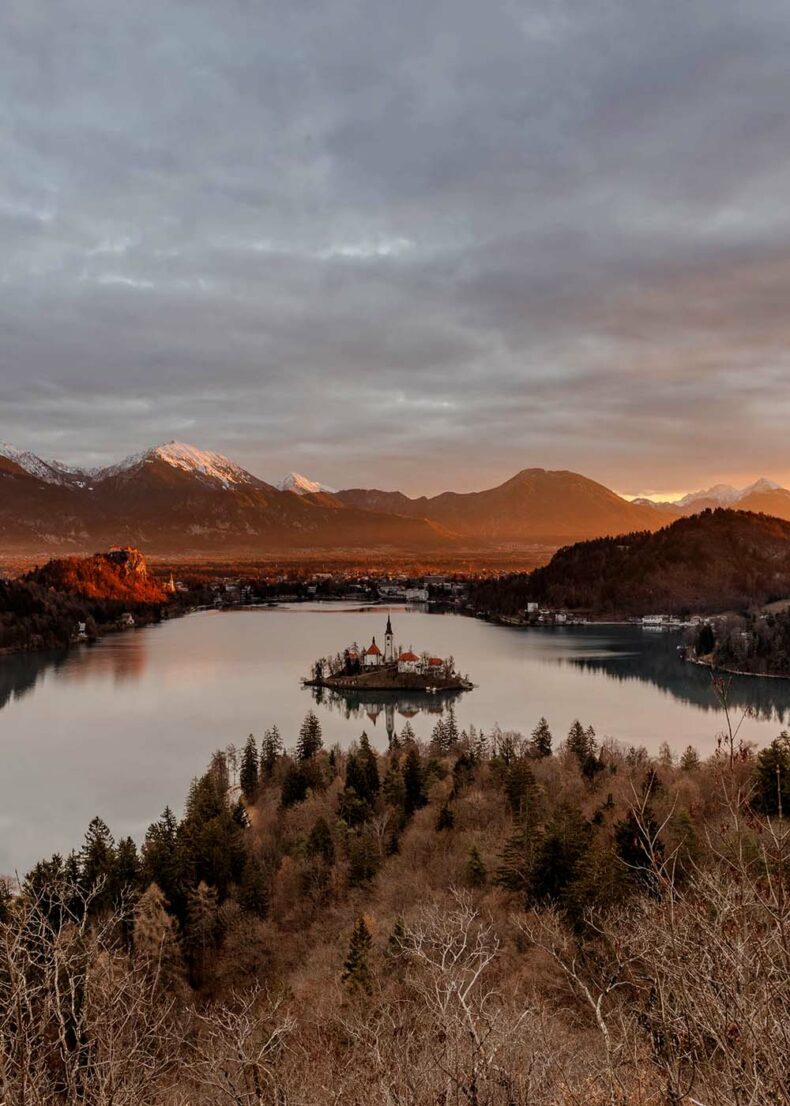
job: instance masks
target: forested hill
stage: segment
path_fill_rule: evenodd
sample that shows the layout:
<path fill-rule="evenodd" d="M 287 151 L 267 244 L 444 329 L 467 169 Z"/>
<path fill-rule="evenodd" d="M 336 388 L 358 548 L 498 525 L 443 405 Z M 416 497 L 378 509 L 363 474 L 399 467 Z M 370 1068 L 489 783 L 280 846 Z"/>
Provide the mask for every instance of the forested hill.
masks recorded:
<path fill-rule="evenodd" d="M 77 639 L 93 639 L 117 627 L 122 614 L 131 614 L 137 626 L 159 620 L 166 605 L 176 610 L 197 598 L 192 596 L 167 596 L 159 582 L 148 575 L 144 557 L 135 549 L 115 549 L 107 553 L 84 558 L 64 558 L 51 561 L 20 579 L 0 581 L 0 652 L 65 648 Z"/>
<path fill-rule="evenodd" d="M 547 565 L 529 574 L 516 574 L 474 585 L 469 598 L 474 607 L 497 615 L 518 615 L 530 600 L 552 608 L 587 611 L 595 615 L 639 615 L 654 612 L 679 614 L 738 610 L 790 596 L 790 523 L 765 515 L 718 508 L 678 520 L 656 532 L 640 532 L 583 542 L 560 549 Z"/>

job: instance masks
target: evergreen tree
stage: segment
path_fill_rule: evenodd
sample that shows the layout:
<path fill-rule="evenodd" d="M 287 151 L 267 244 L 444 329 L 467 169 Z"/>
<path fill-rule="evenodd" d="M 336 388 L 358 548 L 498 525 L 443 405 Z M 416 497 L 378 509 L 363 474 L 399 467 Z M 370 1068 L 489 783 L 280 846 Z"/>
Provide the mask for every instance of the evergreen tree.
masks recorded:
<path fill-rule="evenodd" d="M 349 837 L 348 844 L 348 882 L 350 887 L 356 887 L 361 886 L 375 878 L 381 864 L 381 856 L 378 841 L 369 826 L 364 826 Z"/>
<path fill-rule="evenodd" d="M 498 885 L 515 892 L 524 893 L 529 890 L 537 842 L 534 828 L 527 819 L 518 823 L 505 843 L 495 875 L 495 881 Z"/>
<path fill-rule="evenodd" d="M 115 842 L 108 827 L 100 817 L 94 817 L 89 825 L 80 855 L 81 885 L 94 895 L 93 909 L 98 910 L 109 907 L 112 903 L 114 896 L 114 877 L 116 857 Z"/>
<path fill-rule="evenodd" d="M 372 989 L 372 977 L 369 962 L 370 955 L 372 948 L 372 938 L 367 925 L 363 917 L 359 917 L 353 929 L 346 958 L 344 964 L 341 980 L 351 991 L 361 991 L 369 994 Z"/>
<path fill-rule="evenodd" d="M 402 770 L 397 760 L 391 760 L 383 784 L 383 795 L 386 802 L 396 808 L 405 808 L 406 796 L 405 783 Z"/>
<path fill-rule="evenodd" d="M 236 889 L 236 900 L 241 908 L 246 912 L 263 918 L 267 915 L 269 904 L 269 898 L 264 871 L 258 860 L 253 855 L 249 854 L 245 858 L 239 882 Z"/>
<path fill-rule="evenodd" d="M 319 720 L 313 711 L 309 711 L 305 717 L 301 727 L 296 749 L 296 758 L 300 761 L 307 761 L 316 756 L 323 746 L 322 733 Z"/>
<path fill-rule="evenodd" d="M 541 758 L 551 756 L 552 752 L 552 735 L 547 721 L 545 717 L 541 717 L 531 736 L 530 743 L 530 752 L 534 757 Z"/>
<path fill-rule="evenodd" d="M 752 779 L 753 787 L 752 804 L 757 811 L 769 816 L 780 815 L 786 818 L 790 816 L 790 734 L 784 732 L 757 755 Z"/>
<path fill-rule="evenodd" d="M 411 743 L 406 754 L 403 772 L 404 788 L 404 808 L 406 815 L 410 817 L 418 809 L 426 805 L 427 801 L 425 790 L 423 766 L 419 751 L 415 743 Z"/>
<path fill-rule="evenodd" d="M 243 796 L 249 803 L 254 802 L 258 792 L 259 767 L 258 752 L 254 736 L 250 734 L 245 745 L 242 756 L 239 781 Z"/>
<path fill-rule="evenodd" d="M 579 886 L 585 874 L 585 866 L 589 858 L 593 834 L 592 827 L 577 807 L 561 802 L 556 806 L 537 849 L 529 883 L 529 899 L 538 902 L 552 902 L 565 911 L 573 921 L 577 920 L 583 911 L 585 903 L 578 894 Z"/>
<path fill-rule="evenodd" d="M 444 719 L 440 717 L 435 724 L 431 736 L 430 745 L 431 751 L 440 755 L 446 752 L 450 746 L 447 737 L 446 724 Z"/>
<path fill-rule="evenodd" d="M 366 732 L 363 731 L 360 741 L 358 760 L 365 783 L 365 797 L 368 802 L 374 802 L 380 790 L 380 780 L 378 770 L 377 757 L 370 745 Z"/>
<path fill-rule="evenodd" d="M 177 917 L 181 918 L 185 917 L 186 895 L 186 878 L 183 852 L 178 832 L 178 824 L 171 809 L 167 806 L 160 819 L 149 826 L 143 843 L 141 857 L 141 882 L 144 887 L 153 883 L 160 888 Z"/>
<path fill-rule="evenodd" d="M 512 762 L 505 772 L 504 777 L 504 790 L 511 813 L 516 817 L 523 817 L 529 805 L 533 802 L 536 788 L 534 776 L 526 758 L 522 757 Z"/>
<path fill-rule="evenodd" d="M 466 884 L 470 887 L 479 889 L 485 886 L 487 881 L 487 870 L 477 847 L 478 846 L 472 845 L 469 850 L 464 872 Z"/>
<path fill-rule="evenodd" d="M 276 725 L 265 731 L 261 746 L 259 765 L 260 769 L 260 780 L 263 785 L 272 779 L 277 762 L 283 751 L 283 744 L 278 729 Z"/>
<path fill-rule="evenodd" d="M 656 839 L 659 827 L 652 812 L 649 807 L 645 807 L 638 821 L 632 809 L 625 818 L 614 826 L 614 839 L 615 853 L 627 867 L 630 881 L 647 890 L 656 891 L 656 874 L 653 867 L 653 856 L 659 862 L 664 852 L 662 843 Z"/>
<path fill-rule="evenodd" d="M 444 725 L 445 747 L 448 752 L 457 745 L 459 740 L 459 730 L 455 713 L 454 707 L 451 703 L 448 709 Z"/>
<path fill-rule="evenodd" d="M 7 881 L 3 878 L 0 878 L 0 926 L 10 921 L 12 914 L 13 897 Z"/>
<path fill-rule="evenodd" d="M 402 916 L 397 915 L 394 926 L 387 943 L 386 951 L 386 955 L 394 960 L 403 957 L 405 951 L 408 938 L 407 931 Z"/>
<path fill-rule="evenodd" d="M 329 825 L 323 816 L 319 816 L 315 821 L 308 837 L 307 850 L 309 856 L 318 857 L 328 866 L 334 865 L 335 859 L 335 847 Z"/>
<path fill-rule="evenodd" d="M 406 746 L 416 740 L 416 736 L 410 721 L 407 720 L 401 732 L 400 741 L 401 746 Z"/>
<path fill-rule="evenodd" d="M 306 798 L 311 785 L 310 775 L 304 769 L 303 765 L 296 763 L 290 763 L 283 777 L 281 793 L 281 805 L 286 808 L 303 802 Z"/>
<path fill-rule="evenodd" d="M 575 756 L 581 768 L 588 757 L 595 755 L 596 747 L 594 741 L 590 739 L 590 730 L 585 730 L 577 718 L 573 723 L 567 736 L 566 745 L 567 750 Z"/>
<path fill-rule="evenodd" d="M 693 746 L 688 745 L 680 758 L 680 768 L 685 771 L 691 771 L 699 767 L 700 761 L 697 751 Z"/>
<path fill-rule="evenodd" d="M 449 803 L 445 802 L 440 809 L 436 822 L 436 831 L 449 830 L 454 829 L 455 819 L 454 813 Z"/>

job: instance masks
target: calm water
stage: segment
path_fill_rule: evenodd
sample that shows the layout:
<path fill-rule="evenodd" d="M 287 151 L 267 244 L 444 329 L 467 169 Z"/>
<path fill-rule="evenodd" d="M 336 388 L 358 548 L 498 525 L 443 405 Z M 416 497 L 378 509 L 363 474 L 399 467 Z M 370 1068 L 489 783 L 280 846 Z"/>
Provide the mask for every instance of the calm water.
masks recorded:
<path fill-rule="evenodd" d="M 144 630 L 118 635 L 60 657 L 46 655 L 0 658 L 0 872 L 25 871 L 35 859 L 79 845 L 89 819 L 99 813 L 117 836 L 131 833 L 138 839 L 167 803 L 179 809 L 190 778 L 203 769 L 212 751 L 276 724 L 290 746 L 306 711 L 313 706 L 321 718 L 326 743 L 350 743 L 364 728 L 378 747 L 387 747 L 387 725 L 400 729 L 408 717 L 419 736 L 428 737 L 443 704 L 430 695 L 398 702 L 315 700 L 299 683 L 314 658 L 334 652 L 353 641 L 382 640 L 386 615 L 381 609 L 344 609 L 330 605 L 249 611 L 206 612 Z M 664 739 L 676 750 L 693 743 L 703 755 L 712 751 L 724 720 L 715 708 L 706 671 L 677 661 L 675 637 L 630 627 L 584 627 L 519 631 L 457 616 L 392 609 L 396 643 L 456 657 L 457 667 L 479 686 L 454 701 L 460 724 L 529 731 L 544 713 L 558 740 L 577 716 L 603 736 L 655 750 Z M 755 712 L 743 722 L 742 736 L 760 743 L 773 738 L 790 712 L 790 681 L 740 680 L 733 685 L 733 701 Z"/>

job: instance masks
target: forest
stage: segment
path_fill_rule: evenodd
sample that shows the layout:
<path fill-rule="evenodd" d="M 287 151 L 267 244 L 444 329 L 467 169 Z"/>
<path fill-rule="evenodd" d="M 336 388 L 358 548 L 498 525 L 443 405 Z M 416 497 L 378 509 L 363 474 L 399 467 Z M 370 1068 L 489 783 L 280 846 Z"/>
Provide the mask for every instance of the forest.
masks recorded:
<path fill-rule="evenodd" d="M 84 558 L 71 557 L 54 559 L 16 579 L 0 579 L 0 652 L 24 652 L 66 648 L 76 640 L 78 624 L 85 625 L 83 640 L 91 641 L 118 627 L 120 617 L 126 613 L 132 614 L 136 626 L 141 626 L 160 621 L 167 609 L 169 613 L 181 613 L 190 606 L 213 598 L 208 588 L 198 584 L 185 593 L 167 596 L 159 582 L 148 575 L 144 560 L 136 551 L 120 551 L 133 553 L 135 559 L 131 568 L 122 560 L 115 562 L 110 554 L 98 554 Z"/>
<path fill-rule="evenodd" d="M 519 616 L 530 601 L 549 607 L 583 611 L 596 616 L 638 616 L 651 613 L 686 614 L 744 610 L 790 596 L 790 523 L 764 515 L 718 508 L 679 520 L 656 532 L 639 532 L 578 543 L 559 550 L 548 564 L 528 574 L 516 573 L 472 584 L 468 600 L 472 609 L 494 615 Z"/>
<path fill-rule="evenodd" d="M 750 612 L 743 616 L 730 616 L 703 623 L 690 635 L 690 642 L 694 654 L 719 669 L 752 674 L 790 677 L 790 610 L 785 609 L 761 614 Z"/>
<path fill-rule="evenodd" d="M 375 750 L 364 733 L 349 749 L 325 748 L 318 718 L 310 712 L 286 746 L 276 727 L 216 753 L 205 773 L 191 784 L 181 818 L 168 809 L 149 828 L 139 848 L 95 817 L 79 850 L 38 863 L 18 889 L 8 885 L 0 898 L 0 1102 L 96 1106 L 311 1106 L 331 1102 L 362 1106 L 528 1106 L 788 1103 L 790 825 L 790 737 L 784 733 L 759 752 L 733 738 L 704 763 L 691 746 L 677 757 L 665 742 L 657 755 L 599 739 L 591 726 L 577 722 L 557 741 L 543 718 L 530 733 L 460 731 L 451 710 L 438 721 L 429 742 L 417 741 L 408 723 L 386 752 Z"/>

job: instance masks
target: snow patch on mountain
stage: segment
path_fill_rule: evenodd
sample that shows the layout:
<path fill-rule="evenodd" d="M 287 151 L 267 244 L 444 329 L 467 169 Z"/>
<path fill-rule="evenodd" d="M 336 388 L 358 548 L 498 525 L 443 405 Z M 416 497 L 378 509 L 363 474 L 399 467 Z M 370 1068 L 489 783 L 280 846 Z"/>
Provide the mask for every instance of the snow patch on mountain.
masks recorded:
<path fill-rule="evenodd" d="M 47 483 L 58 485 L 64 485 L 73 483 L 78 474 L 56 461 L 46 461 L 29 451 L 21 450 L 9 443 L 0 442 L 0 455 L 15 463 L 29 474 Z"/>
<path fill-rule="evenodd" d="M 725 484 L 718 484 L 705 490 L 689 493 L 674 503 L 674 505 L 682 508 L 691 506 L 698 502 L 707 500 L 716 502 L 722 506 L 732 506 L 751 494 L 772 491 L 781 489 L 781 485 L 766 478 L 761 478 L 753 483 L 741 489 Z"/>
<path fill-rule="evenodd" d="M 258 483 L 256 478 L 221 454 L 199 449 L 186 443 L 171 441 L 143 452 L 131 455 L 118 464 L 94 471 L 91 475 L 95 480 L 100 481 L 137 470 L 147 464 L 161 461 L 176 469 L 192 474 L 204 481 L 227 489 L 235 486 Z"/>
<path fill-rule="evenodd" d="M 305 476 L 295 472 L 291 472 L 277 483 L 276 487 L 282 491 L 290 491 L 300 495 L 310 494 L 322 492 L 327 493 L 334 494 L 336 489 L 312 480 Z"/>

